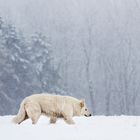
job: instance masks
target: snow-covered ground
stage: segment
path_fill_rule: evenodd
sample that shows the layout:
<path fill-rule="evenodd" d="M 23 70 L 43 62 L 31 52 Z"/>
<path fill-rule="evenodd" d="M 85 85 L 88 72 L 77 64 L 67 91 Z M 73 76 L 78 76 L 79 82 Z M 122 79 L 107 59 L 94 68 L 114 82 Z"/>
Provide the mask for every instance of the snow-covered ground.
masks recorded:
<path fill-rule="evenodd" d="M 140 140 L 140 117 L 128 116 L 115 116 L 111 117 L 99 116 L 87 117 L 89 118 L 83 117 L 74 117 L 75 125 L 67 125 L 62 119 L 58 120 L 56 124 L 49 124 L 49 120 L 47 117 L 43 116 L 39 119 L 39 122 L 35 125 L 31 125 L 31 120 L 27 120 L 22 123 L 23 124 L 17 125 L 12 123 L 11 120 L 13 116 L 3 116 L 5 117 L 0 117 L 0 140 Z"/>

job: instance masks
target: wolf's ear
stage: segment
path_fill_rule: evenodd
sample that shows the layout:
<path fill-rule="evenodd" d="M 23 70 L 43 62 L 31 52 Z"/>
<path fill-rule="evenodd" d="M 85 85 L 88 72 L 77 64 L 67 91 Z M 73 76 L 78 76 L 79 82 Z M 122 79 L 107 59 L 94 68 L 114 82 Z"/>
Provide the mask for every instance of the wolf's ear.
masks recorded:
<path fill-rule="evenodd" d="M 80 106 L 81 108 L 85 106 L 84 105 L 85 101 L 83 100 L 80 101 Z"/>

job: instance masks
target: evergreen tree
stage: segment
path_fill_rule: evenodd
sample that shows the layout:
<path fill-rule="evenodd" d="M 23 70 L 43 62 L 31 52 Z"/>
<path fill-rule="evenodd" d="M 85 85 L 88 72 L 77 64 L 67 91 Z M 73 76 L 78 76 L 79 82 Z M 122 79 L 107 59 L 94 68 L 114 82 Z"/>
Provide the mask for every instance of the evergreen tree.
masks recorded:
<path fill-rule="evenodd" d="M 0 99 L 1 105 L 0 110 L 0 114 L 6 114 L 10 112 L 10 114 L 12 114 L 16 112 L 21 100 L 23 99 L 23 97 L 27 96 L 34 93 L 43 92 L 57 92 L 57 89 L 59 89 L 59 75 L 57 71 L 52 64 L 53 59 L 52 55 L 51 44 L 48 40 L 47 37 L 40 33 L 36 33 L 27 41 L 23 34 L 16 29 L 12 24 L 8 24 L 3 21 L 1 17 L 0 20 L 0 69 L 1 67 L 0 76 Z"/>
<path fill-rule="evenodd" d="M 55 91 L 58 86 L 58 82 L 60 77 L 59 77 L 58 73 L 54 68 L 52 64 L 53 57 L 52 59 L 52 57 L 51 44 L 49 40 L 46 39 L 48 38 L 40 33 L 36 33 L 32 36 L 31 43 L 30 56 L 30 61 L 33 66 L 33 70 L 34 68 L 38 81 L 39 79 L 41 92 L 47 91 L 50 92 L 55 92 Z"/>

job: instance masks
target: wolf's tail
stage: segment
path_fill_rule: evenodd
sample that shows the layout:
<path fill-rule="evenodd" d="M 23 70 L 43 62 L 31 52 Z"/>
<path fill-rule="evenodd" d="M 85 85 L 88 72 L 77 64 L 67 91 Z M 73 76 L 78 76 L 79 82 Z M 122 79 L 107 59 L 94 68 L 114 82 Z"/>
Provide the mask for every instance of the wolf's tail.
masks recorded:
<path fill-rule="evenodd" d="M 26 115 L 26 113 L 24 105 L 24 101 L 23 101 L 20 106 L 20 108 L 18 114 L 14 117 L 12 121 L 17 124 L 18 123 L 19 124 L 25 119 Z"/>

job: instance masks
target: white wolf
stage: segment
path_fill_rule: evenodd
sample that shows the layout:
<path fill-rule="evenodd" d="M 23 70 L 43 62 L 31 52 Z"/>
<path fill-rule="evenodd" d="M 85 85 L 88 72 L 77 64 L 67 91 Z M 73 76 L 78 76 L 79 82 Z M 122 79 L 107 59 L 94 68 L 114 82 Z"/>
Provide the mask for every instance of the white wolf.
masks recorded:
<path fill-rule="evenodd" d="M 64 118 L 65 122 L 69 124 L 74 124 L 74 122 L 72 119 L 73 116 L 91 116 L 91 115 L 88 110 L 84 101 L 83 100 L 79 100 L 73 97 L 67 96 L 56 95 L 46 94 L 35 94 L 30 96 L 29 96 L 24 99 L 21 104 L 20 107 L 19 111 L 17 115 L 13 120 L 14 122 L 19 124 L 23 121 L 28 118 L 31 118 L 32 122 L 32 124 L 36 124 L 41 114 L 44 114 L 50 117 L 50 123 L 54 123 L 58 120 L 56 119 L 60 117 Z"/>

